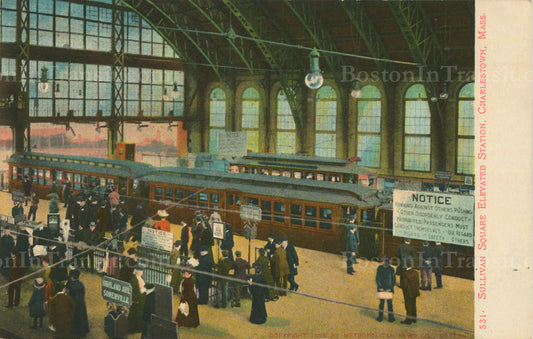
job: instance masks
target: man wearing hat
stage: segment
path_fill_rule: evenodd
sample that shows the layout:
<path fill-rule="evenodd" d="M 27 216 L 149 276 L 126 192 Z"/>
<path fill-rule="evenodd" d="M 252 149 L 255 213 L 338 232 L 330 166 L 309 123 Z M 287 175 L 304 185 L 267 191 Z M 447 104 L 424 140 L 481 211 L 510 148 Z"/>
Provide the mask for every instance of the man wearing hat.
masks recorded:
<path fill-rule="evenodd" d="M 412 268 L 414 264 L 414 249 L 410 246 L 411 240 L 409 239 L 405 239 L 403 244 L 399 245 L 395 253 L 395 257 L 399 260 L 398 265 L 396 270 L 396 274 L 399 275 L 406 269 L 408 263 L 410 263 Z"/>
<path fill-rule="evenodd" d="M 219 308 L 227 308 L 228 290 L 228 280 L 224 278 L 229 276 L 229 272 L 232 268 L 232 262 L 229 258 L 229 254 L 227 250 L 222 250 L 222 257 L 219 261 L 217 267 L 217 271 L 218 275 L 223 277 L 217 277 L 217 296 L 214 307 Z"/>
<path fill-rule="evenodd" d="M 413 262 L 407 261 L 405 269 L 401 274 L 400 279 L 400 286 L 403 292 L 406 312 L 406 319 L 400 323 L 407 324 L 416 323 L 417 317 L 416 302 L 416 298 L 420 296 L 419 287 L 419 275 L 417 271 L 411 267 Z"/>
<path fill-rule="evenodd" d="M 393 305 L 392 301 L 396 280 L 394 268 L 390 265 L 390 261 L 388 257 L 384 255 L 383 260 L 383 264 L 378 267 L 376 275 L 376 280 L 378 295 L 380 301 L 379 306 L 379 314 L 377 320 L 379 322 L 383 321 L 383 317 L 384 307 L 385 300 L 387 300 L 388 316 L 388 322 L 394 322 L 395 320 L 393 309 Z"/>
<path fill-rule="evenodd" d="M 287 287 L 287 278 L 290 273 L 290 269 L 288 263 L 285 249 L 281 245 L 281 240 L 276 243 L 276 250 L 273 256 L 271 262 L 274 267 L 274 280 L 276 284 L 276 287 L 286 289 Z M 286 292 L 284 291 L 278 291 L 278 296 L 286 296 Z"/>
<path fill-rule="evenodd" d="M 73 318 L 73 325 L 74 335 L 79 338 L 85 337 L 89 331 L 89 326 L 88 317 L 85 299 L 85 288 L 82 282 L 79 281 L 80 271 L 76 269 L 69 271 L 69 280 L 66 286 L 66 291 L 67 295 L 73 299 L 76 306 L 74 311 Z"/>
<path fill-rule="evenodd" d="M 264 247 L 268 260 L 271 260 L 272 255 L 273 255 L 276 250 L 275 239 L 275 237 L 273 233 L 270 233 L 267 238 L 268 240 Z"/>
<path fill-rule="evenodd" d="M 198 299 L 198 304 L 208 304 L 209 298 L 209 289 L 211 285 L 212 279 L 211 273 L 213 264 L 207 247 L 205 246 L 201 246 L 200 249 L 199 264 L 197 268 L 198 271 L 204 272 L 207 274 L 197 273 L 196 280 L 199 294 Z"/>
<path fill-rule="evenodd" d="M 142 318 L 144 310 L 145 298 L 146 298 L 145 291 L 146 290 L 145 283 L 142 277 L 145 266 L 139 262 L 134 269 L 134 275 L 130 282 L 132 290 L 132 304 L 129 311 L 128 318 L 128 333 L 135 333 L 142 332 Z"/>
<path fill-rule="evenodd" d="M 429 246 L 429 241 L 424 241 L 422 246 L 419 251 L 419 263 L 421 275 L 421 290 L 427 290 L 431 291 L 432 285 L 432 264 L 433 250 Z"/>
<path fill-rule="evenodd" d="M 155 305 L 156 301 L 155 296 L 155 285 L 150 283 L 145 285 L 146 290 L 145 292 L 146 296 L 142 318 L 142 330 L 141 339 L 150 338 L 150 327 L 152 315 L 155 311 Z"/>
<path fill-rule="evenodd" d="M 347 271 L 348 274 L 353 275 L 354 270 L 353 268 L 353 264 L 356 257 L 357 251 L 357 245 L 359 241 L 355 225 L 347 224 L 348 229 L 346 241 L 346 249 Z"/>
<path fill-rule="evenodd" d="M 240 281 L 235 281 L 234 290 L 234 299 L 232 303 L 232 307 L 240 307 L 240 301 L 242 286 L 243 283 L 246 279 L 246 270 L 250 267 L 249 263 L 245 260 L 241 258 L 241 251 L 235 251 L 236 258 L 232 266 L 234 270 L 234 277 Z"/>
<path fill-rule="evenodd" d="M 297 267 L 299 266 L 299 260 L 295 248 L 291 243 L 290 245 L 287 238 L 288 237 L 284 236 L 281 238 L 282 242 L 282 246 L 286 253 L 287 262 L 289 266 L 289 272 L 288 279 L 290 286 L 289 290 L 297 292 L 299 285 L 295 281 L 295 277 L 298 273 Z"/>
<path fill-rule="evenodd" d="M 165 210 L 158 210 L 157 214 L 161 219 L 155 223 L 154 228 L 158 230 L 169 232 L 170 232 L 170 224 L 166 219 L 169 215 L 167 211 Z"/>
<path fill-rule="evenodd" d="M 9 271 L 8 263 L 11 257 L 11 252 L 15 246 L 15 242 L 13 238 L 10 233 L 10 227 L 6 226 L 3 230 L 3 234 L 0 240 L 0 265 L 1 263 L 0 272 L 8 279 Z"/>
<path fill-rule="evenodd" d="M 96 246 L 100 241 L 100 235 L 96 229 L 96 222 L 91 221 L 88 228 L 84 229 L 79 232 L 79 241 L 83 242 L 89 246 Z M 84 267 L 91 271 L 95 270 L 94 269 L 94 251 L 90 251 L 83 255 L 83 261 Z"/>
<path fill-rule="evenodd" d="M 437 241 L 435 244 L 436 245 L 433 249 L 433 257 L 435 268 L 436 287 L 434 288 L 439 289 L 443 287 L 442 282 L 442 271 L 445 252 L 444 248 L 442 244 L 442 243 Z"/>

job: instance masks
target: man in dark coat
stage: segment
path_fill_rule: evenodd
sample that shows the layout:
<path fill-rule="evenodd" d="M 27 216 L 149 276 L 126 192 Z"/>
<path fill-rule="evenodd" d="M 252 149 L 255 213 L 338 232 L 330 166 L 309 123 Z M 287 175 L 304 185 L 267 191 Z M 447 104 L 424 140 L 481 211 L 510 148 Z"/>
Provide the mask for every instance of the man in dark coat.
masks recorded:
<path fill-rule="evenodd" d="M 209 254 L 208 250 L 206 246 L 202 246 L 200 249 L 199 265 L 197 266 L 197 270 L 208 274 L 197 273 L 196 280 L 199 294 L 198 299 L 198 304 L 208 304 L 209 298 L 209 289 L 211 285 L 212 279 L 211 275 L 213 263 Z"/>
<path fill-rule="evenodd" d="M 249 263 L 245 260 L 241 258 L 241 252 L 236 250 L 236 258 L 232 266 L 234 270 L 234 277 L 239 280 L 234 283 L 234 299 L 232 303 L 232 307 L 240 307 L 240 302 L 242 287 L 243 282 L 246 280 L 246 270 L 250 267 Z"/>
<path fill-rule="evenodd" d="M 217 277 L 217 296 L 214 307 L 219 308 L 226 308 L 227 306 L 229 281 L 226 279 L 221 277 Z M 229 277 L 229 272 L 232 268 L 232 262 L 229 258 L 228 250 L 222 250 L 223 257 L 219 260 L 217 267 L 217 274 L 224 277 Z"/>
<path fill-rule="evenodd" d="M 79 338 L 84 338 L 89 332 L 89 325 L 85 299 L 85 288 L 82 282 L 79 281 L 80 272 L 76 269 L 69 272 L 69 280 L 66 286 L 66 291 L 67 295 L 73 299 L 76 306 L 74 311 L 73 318 L 73 328 L 75 336 Z"/>
<path fill-rule="evenodd" d="M 24 213 L 24 209 L 21 202 L 17 201 L 15 203 L 14 201 L 14 206 L 12 208 L 12 217 L 14 217 L 14 218 L 18 215 L 23 215 Z"/>
<path fill-rule="evenodd" d="M 290 272 L 288 276 L 288 281 L 290 285 L 289 290 L 297 292 L 299 285 L 295 281 L 295 277 L 298 273 L 299 260 L 294 246 L 288 243 L 288 239 L 284 236 L 281 238 L 282 242 L 282 246 L 285 250 L 286 254 L 287 262 L 288 263 Z"/>
<path fill-rule="evenodd" d="M 26 227 L 24 223 L 20 223 L 19 226 L 19 232 L 17 236 L 16 245 L 15 247 L 20 254 L 22 259 L 22 265 L 27 268 L 29 267 L 29 233 L 26 229 Z"/>
<path fill-rule="evenodd" d="M 275 237 L 273 233 L 270 233 L 267 238 L 268 240 L 264 247 L 268 260 L 271 260 L 272 255 L 273 255 L 276 250 Z"/>
<path fill-rule="evenodd" d="M 142 317 L 142 330 L 141 339 L 145 339 L 150 338 L 150 331 L 151 317 L 154 312 L 155 314 L 155 305 L 156 301 L 155 296 L 155 285 L 150 283 L 145 286 L 146 290 L 145 292 L 146 296 L 144 305 L 144 309 Z"/>
<path fill-rule="evenodd" d="M 270 267 L 270 263 L 268 259 L 265 254 L 265 249 L 260 247 L 259 252 L 259 256 L 256 261 L 253 265 L 253 267 L 260 270 L 262 275 L 265 280 L 266 284 L 273 287 L 274 285 L 274 281 Z M 275 290 L 268 287 L 265 291 L 265 297 L 267 301 L 275 301 L 279 299 Z"/>
<path fill-rule="evenodd" d="M 200 241 L 200 245 L 203 246 L 207 247 L 208 252 L 212 262 L 214 259 L 212 247 L 214 246 L 214 242 L 213 233 L 210 227 L 205 227 L 205 228 L 201 235 Z"/>
<path fill-rule="evenodd" d="M 406 311 L 406 319 L 400 323 L 407 324 L 416 323 L 417 314 L 416 307 L 416 298 L 420 295 L 419 288 L 419 275 L 417 271 L 412 268 L 412 264 L 408 261 L 406 268 L 402 273 L 400 277 L 400 286 L 403 292 Z"/>
<path fill-rule="evenodd" d="M 261 269 L 256 267 L 255 275 L 248 280 L 250 286 L 250 290 L 252 298 L 252 302 L 250 318 L 250 322 L 256 324 L 262 324 L 266 322 L 267 318 L 267 313 L 265 305 L 265 294 L 264 292 L 265 288 L 256 284 L 266 284 L 265 280 L 261 273 Z"/>
<path fill-rule="evenodd" d="M 228 258 L 233 262 L 234 259 L 233 254 L 234 241 L 233 236 L 232 228 L 230 224 L 226 223 L 225 222 L 224 231 L 224 235 L 220 245 L 221 250 L 227 250 L 228 252 Z"/>
<path fill-rule="evenodd" d="M 421 275 L 421 290 L 431 290 L 432 286 L 432 266 L 433 250 L 429 246 L 429 242 L 424 240 L 423 245 L 420 249 L 419 254 L 419 263 Z"/>
<path fill-rule="evenodd" d="M 183 257 L 187 258 L 189 255 L 189 243 L 192 242 L 192 234 L 190 225 L 189 225 L 183 220 L 182 219 L 180 223 L 182 227 L 180 240 L 181 242 L 180 252 L 180 256 Z"/>
<path fill-rule="evenodd" d="M 142 228 L 145 224 L 146 218 L 147 220 L 147 215 L 142 205 L 142 204 L 139 203 L 136 207 L 136 209 L 132 212 L 132 216 L 130 224 L 130 227 L 134 229 L 130 232 L 131 236 L 130 240 L 132 241 L 136 241 L 140 242 L 141 240 Z"/>
<path fill-rule="evenodd" d="M 25 175 L 23 183 L 23 188 L 25 199 L 25 206 L 27 206 L 30 199 L 31 194 L 32 190 L 32 183 L 29 177 Z"/>
<path fill-rule="evenodd" d="M 10 283 L 8 287 L 8 303 L 5 307 L 9 308 L 13 306 L 18 306 L 20 301 L 20 293 L 21 285 L 22 281 L 15 281 L 21 278 L 25 275 L 25 268 L 22 264 L 22 260 L 20 255 L 16 248 L 14 247 L 11 254 L 11 258 L 9 262 L 9 279 Z"/>
<path fill-rule="evenodd" d="M 410 245 L 411 239 L 405 239 L 403 244 L 399 245 L 395 253 L 395 256 L 398 260 L 398 265 L 396 270 L 396 274 L 399 275 L 406 269 L 408 262 L 413 268 L 414 264 L 414 250 Z"/>
<path fill-rule="evenodd" d="M 70 182 L 66 182 L 64 186 L 63 193 L 64 208 L 65 207 L 67 207 L 71 202 L 70 197 L 71 199 L 71 184 Z"/>
<path fill-rule="evenodd" d="M 435 270 L 436 285 L 438 285 L 434 288 L 439 289 L 443 287 L 442 282 L 442 271 L 445 252 L 444 248 L 441 242 L 436 242 L 436 245 L 433 250 L 433 259 Z"/>
<path fill-rule="evenodd" d="M 383 256 L 383 264 L 378 267 L 376 275 L 376 279 L 377 289 L 380 301 L 379 306 L 379 314 L 377 319 L 379 322 L 383 321 L 384 302 L 387 300 L 388 316 L 388 322 L 394 322 L 395 320 L 393 309 L 392 297 L 394 292 L 394 288 L 396 281 L 395 270 L 390 264 L 388 256 Z M 384 292 L 390 292 L 390 296 L 388 293 L 381 293 Z M 386 295 L 386 299 L 381 297 Z"/>
<path fill-rule="evenodd" d="M 96 224 L 94 221 L 90 223 L 88 228 L 82 229 L 79 233 L 78 241 L 83 242 L 89 246 L 95 246 L 99 244 L 100 239 L 98 231 L 96 229 Z M 83 255 L 82 261 L 85 268 L 91 271 L 95 270 L 94 263 L 94 251 L 90 251 Z"/>
<path fill-rule="evenodd" d="M 105 201 L 103 200 L 102 200 L 99 207 L 96 212 L 96 220 L 98 233 L 99 233 L 102 238 L 107 230 L 110 217 L 110 214 Z"/>
<path fill-rule="evenodd" d="M 0 271 L 7 279 L 9 274 L 9 268 L 8 264 L 10 260 L 12 251 L 15 246 L 14 238 L 10 234 L 10 227 L 5 227 L 3 235 L 0 239 L 0 251 L 1 269 Z"/>
<path fill-rule="evenodd" d="M 348 230 L 346 241 L 346 248 L 347 270 L 347 274 L 353 275 L 354 270 L 353 267 L 353 260 L 355 260 L 357 252 L 357 246 L 359 241 L 355 226 L 350 224 L 347 224 Z"/>
<path fill-rule="evenodd" d="M 64 290 L 56 294 L 51 300 L 49 306 L 49 319 L 50 327 L 55 329 L 54 338 L 68 338 L 72 337 L 73 321 L 73 316 L 76 306 L 74 300 L 69 296 L 64 293 Z"/>

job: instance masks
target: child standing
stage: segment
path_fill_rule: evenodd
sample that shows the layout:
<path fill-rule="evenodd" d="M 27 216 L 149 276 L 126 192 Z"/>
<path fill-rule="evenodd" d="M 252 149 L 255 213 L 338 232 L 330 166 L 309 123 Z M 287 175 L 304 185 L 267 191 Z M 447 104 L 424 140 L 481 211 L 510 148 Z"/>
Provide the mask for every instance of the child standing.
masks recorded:
<path fill-rule="evenodd" d="M 45 292 L 44 288 L 46 284 L 46 282 L 43 278 L 39 277 L 40 278 L 35 279 L 33 284 L 34 288 L 31 298 L 29 302 L 29 311 L 30 315 L 33 319 L 33 324 L 30 328 L 34 329 L 37 328 L 37 323 L 39 323 L 38 327 L 42 327 L 42 320 L 45 315 L 44 302 L 45 304 Z"/>

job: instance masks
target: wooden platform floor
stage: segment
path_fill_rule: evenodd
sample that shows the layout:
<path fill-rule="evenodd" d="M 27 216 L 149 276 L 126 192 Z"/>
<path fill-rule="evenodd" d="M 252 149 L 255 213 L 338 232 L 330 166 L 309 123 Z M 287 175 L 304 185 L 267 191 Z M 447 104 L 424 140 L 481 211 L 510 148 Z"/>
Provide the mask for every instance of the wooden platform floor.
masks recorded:
<path fill-rule="evenodd" d="M 397 321 L 393 323 L 376 322 L 378 301 L 376 297 L 375 273 L 378 263 L 362 260 L 355 266 L 356 272 L 353 276 L 347 275 L 344 261 L 340 255 L 297 248 L 300 259 L 299 275 L 295 278 L 300 286 L 298 292 L 266 304 L 268 319 L 264 325 L 254 325 L 248 321 L 251 304 L 250 300 L 243 300 L 240 308 L 217 309 L 209 305 L 199 305 L 200 325 L 197 329 L 180 329 L 180 338 L 401 338 L 474 338 L 474 281 L 446 276 L 442 279 L 445 288 L 431 291 L 422 291 L 417 303 L 419 321 L 412 325 L 404 325 L 400 323 L 405 313 L 402 292 L 398 287 L 393 300 Z M 31 283 L 34 278 L 30 277 L 23 283 L 20 306 L 11 309 L 3 308 L 7 301 L 7 287 L 0 290 L 0 328 L 23 338 L 49 338 L 54 335 L 47 328 L 46 317 L 42 329 L 29 329 L 31 322 L 27 305 L 32 291 Z M 87 338 L 106 338 L 103 328 L 103 320 L 106 312 L 105 303 L 101 296 L 101 275 L 82 273 L 80 280 L 85 284 L 87 292 L 86 299 L 91 330 Z M 0 192 L 0 214 L 10 215 L 12 205 L 9 193 Z M 241 237 L 235 237 L 235 250 L 241 250 L 247 259 L 248 241 Z M 41 199 L 36 219 L 44 221 L 48 210 L 48 200 Z M 179 239 L 179 226 L 172 225 L 175 239 Z M 264 241 L 253 240 L 252 247 L 263 247 Z M 0 276 L 0 286 L 6 283 Z M 129 338 L 141 338 L 139 333 Z M 323 297 L 337 302 L 321 300 Z M 173 304 L 177 307 L 177 296 Z M 66 210 L 61 209 L 62 216 Z"/>

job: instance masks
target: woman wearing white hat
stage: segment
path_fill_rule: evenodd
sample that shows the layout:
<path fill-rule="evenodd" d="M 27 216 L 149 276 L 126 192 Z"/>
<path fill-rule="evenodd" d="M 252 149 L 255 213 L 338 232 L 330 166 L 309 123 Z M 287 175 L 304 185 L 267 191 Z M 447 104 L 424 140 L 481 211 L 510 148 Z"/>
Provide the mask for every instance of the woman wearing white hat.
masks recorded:
<path fill-rule="evenodd" d="M 165 232 L 170 232 L 170 224 L 166 219 L 169 215 L 167 211 L 165 210 L 158 210 L 158 215 L 161 219 L 155 223 L 154 228 L 158 230 L 167 231 Z"/>

